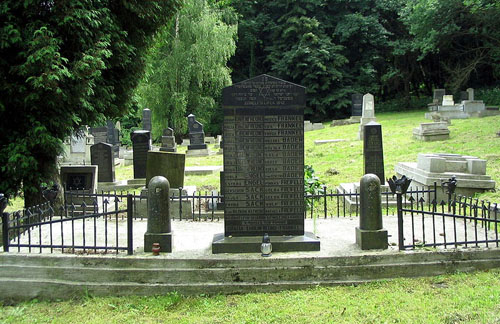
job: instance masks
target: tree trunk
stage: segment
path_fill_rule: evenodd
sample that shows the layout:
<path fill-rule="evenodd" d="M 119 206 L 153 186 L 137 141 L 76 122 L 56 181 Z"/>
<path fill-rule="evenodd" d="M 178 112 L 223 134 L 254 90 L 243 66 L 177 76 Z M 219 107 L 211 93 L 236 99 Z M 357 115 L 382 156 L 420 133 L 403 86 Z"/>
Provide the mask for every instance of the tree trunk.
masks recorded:
<path fill-rule="evenodd" d="M 58 185 L 59 191 L 52 207 L 56 210 L 62 206 L 63 202 L 64 192 L 62 184 L 60 178 L 59 172 L 57 168 L 57 157 L 45 159 L 39 157 L 38 162 L 40 167 L 39 168 L 40 172 L 43 176 L 44 181 L 49 188 L 53 185 Z M 32 179 L 25 179 L 23 183 L 26 189 L 24 191 L 24 202 L 25 208 L 31 207 L 46 202 L 43 196 L 41 187 L 42 183 L 32 183 L 30 180 Z"/>

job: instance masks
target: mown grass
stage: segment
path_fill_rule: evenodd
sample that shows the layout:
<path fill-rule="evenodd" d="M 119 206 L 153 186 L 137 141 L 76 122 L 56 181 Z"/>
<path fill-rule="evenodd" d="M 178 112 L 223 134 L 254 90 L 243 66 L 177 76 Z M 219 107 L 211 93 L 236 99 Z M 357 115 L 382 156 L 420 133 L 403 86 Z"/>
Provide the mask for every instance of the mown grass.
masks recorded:
<path fill-rule="evenodd" d="M 382 113 L 377 114 L 377 121 L 382 124 L 385 169 L 386 178 L 394 175 L 394 166 L 399 162 L 415 162 L 417 157 L 418 153 L 451 153 L 471 155 L 487 160 L 487 174 L 500 184 L 500 138 L 496 135 L 500 130 L 500 116 L 459 120 L 452 120 L 450 127 L 450 139 L 445 141 L 425 142 L 415 140 L 412 136 L 413 129 L 421 123 L 430 122 L 424 118 L 425 110 Z M 341 183 L 359 181 L 363 173 L 363 142 L 357 140 L 359 124 L 331 127 L 329 123 L 324 123 L 325 129 L 305 133 L 305 163 L 313 166 L 321 181 L 332 189 Z M 204 176 L 185 176 L 185 185 L 194 185 L 203 190 L 220 189 L 219 173 L 210 175 Z M 223 156 L 217 154 L 206 157 L 186 157 L 186 166 L 200 166 L 223 165 Z M 116 167 L 116 180 L 133 179 L 133 166 Z M 480 194 L 478 198 L 488 200 L 492 202 L 500 202 L 500 191 Z M 346 141 L 320 145 L 315 145 L 314 140 L 345 139 Z M 14 205 L 8 207 L 8 212 L 22 208 L 23 199 L 13 199 Z M 178 152 L 185 152 L 186 147 L 178 146 Z M 218 151 L 212 145 L 208 145 L 211 150 Z"/>
<path fill-rule="evenodd" d="M 0 307 L 0 323 L 171 323 L 381 323 L 500 323 L 500 270 L 493 270 L 488 272 L 462 273 L 429 278 L 405 279 L 376 282 L 355 286 L 321 287 L 297 291 L 285 291 L 277 293 L 254 293 L 225 296 L 212 296 L 184 297 L 174 293 L 155 297 L 91 297 L 85 296 L 80 300 L 48 302 L 31 301 L 11 306 Z"/>

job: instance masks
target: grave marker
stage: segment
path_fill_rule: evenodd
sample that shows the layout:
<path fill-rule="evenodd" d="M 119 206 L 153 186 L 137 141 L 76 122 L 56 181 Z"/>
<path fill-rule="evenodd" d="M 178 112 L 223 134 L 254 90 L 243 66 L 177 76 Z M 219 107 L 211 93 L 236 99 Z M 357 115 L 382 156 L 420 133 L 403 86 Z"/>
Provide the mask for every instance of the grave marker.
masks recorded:
<path fill-rule="evenodd" d="M 295 84 L 266 75 L 262 75 L 223 89 L 224 129 L 224 168 L 225 238 L 247 236 L 257 238 L 249 243 L 241 244 L 233 249 L 225 250 L 217 246 L 217 242 L 225 241 L 223 237 L 215 237 L 212 247 L 214 253 L 225 252 L 258 252 L 264 233 L 269 233 L 275 251 L 282 250 L 319 250 L 319 241 L 304 232 L 304 125 L 303 113 L 305 104 L 305 88 Z M 288 243 L 279 241 L 284 236 L 296 236 L 300 238 L 293 247 Z"/>
<path fill-rule="evenodd" d="M 356 93 L 351 96 L 352 101 L 352 109 L 351 116 L 362 116 L 362 111 L 363 95 L 358 93 Z"/>
<path fill-rule="evenodd" d="M 91 165 L 98 165 L 98 182 L 115 182 L 115 170 L 113 150 L 113 146 L 110 144 L 102 142 L 91 146 L 90 150 L 91 152 Z"/>
<path fill-rule="evenodd" d="M 151 131 L 152 130 L 151 111 L 150 109 L 146 108 L 144 109 L 143 110 L 143 115 L 142 120 L 143 126 L 143 130 Z"/>
<path fill-rule="evenodd" d="M 188 150 L 196 150 L 207 149 L 207 144 L 205 144 L 204 139 L 205 135 L 203 129 L 203 125 L 195 119 L 195 115 L 191 114 L 188 117 L 188 124 L 190 144 L 188 146 Z"/>
<path fill-rule="evenodd" d="M 378 176 L 381 183 L 385 183 L 384 166 L 383 150 L 382 137 L 382 129 L 380 124 L 375 122 L 371 122 L 365 125 L 364 132 L 363 154 L 364 164 L 364 174 L 374 174 Z"/>
<path fill-rule="evenodd" d="M 131 135 L 131 139 L 133 146 L 133 161 L 134 179 L 142 178 L 146 178 L 146 174 L 147 152 L 151 150 L 150 137 L 150 132 L 145 130 L 135 130 Z"/>

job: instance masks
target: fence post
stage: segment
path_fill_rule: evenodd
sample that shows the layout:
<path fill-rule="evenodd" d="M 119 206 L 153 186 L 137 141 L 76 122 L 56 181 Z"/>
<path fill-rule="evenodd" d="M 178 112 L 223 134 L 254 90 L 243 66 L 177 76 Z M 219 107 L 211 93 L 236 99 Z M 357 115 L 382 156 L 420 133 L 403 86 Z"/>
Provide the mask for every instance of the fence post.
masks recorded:
<path fill-rule="evenodd" d="M 133 206 L 134 202 L 132 194 L 128 194 L 127 197 L 127 254 L 132 256 L 133 252 Z"/>
<path fill-rule="evenodd" d="M 9 230 L 8 226 L 9 218 L 9 213 L 3 213 L 2 211 L 2 236 L 3 248 L 4 252 L 9 252 Z"/>
<path fill-rule="evenodd" d="M 404 250 L 404 231 L 403 214 L 402 197 L 407 191 L 412 180 L 407 178 L 403 175 L 401 179 L 397 179 L 396 175 L 391 178 L 387 179 L 392 193 L 397 195 L 397 206 L 398 228 L 398 240 L 399 250 Z"/>

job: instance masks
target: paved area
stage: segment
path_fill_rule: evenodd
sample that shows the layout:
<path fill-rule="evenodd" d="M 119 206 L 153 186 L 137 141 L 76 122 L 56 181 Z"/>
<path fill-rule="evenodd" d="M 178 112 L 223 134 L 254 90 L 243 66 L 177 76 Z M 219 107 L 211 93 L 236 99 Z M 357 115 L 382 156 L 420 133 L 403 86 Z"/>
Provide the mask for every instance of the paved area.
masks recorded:
<path fill-rule="evenodd" d="M 316 234 L 321 242 L 321 251 L 313 252 L 273 253 L 273 257 L 285 258 L 292 257 L 319 257 L 393 253 L 398 251 L 397 216 L 384 216 L 384 226 L 389 232 L 389 249 L 384 251 L 361 251 L 355 243 L 355 229 L 359 224 L 359 219 L 355 217 L 344 217 L 314 220 L 310 219 L 305 219 L 305 230 Z M 117 232 L 119 246 L 126 246 L 126 219 L 95 220 L 79 221 L 65 221 L 61 230 L 61 224 L 44 225 L 22 235 L 20 243 L 27 243 L 38 244 L 40 236 L 43 244 L 49 244 L 52 236 L 52 243 L 57 244 L 70 244 L 80 245 L 115 246 Z M 468 240 L 482 240 L 486 238 L 493 239 L 498 238 L 498 234 L 488 230 L 479 223 L 448 220 L 443 224 L 442 218 L 427 216 L 423 218 L 419 216 L 412 217 L 408 216 L 404 218 L 406 243 L 436 242 L 464 241 L 466 236 Z M 214 234 L 223 233 L 224 229 L 224 220 L 216 221 L 205 220 L 197 221 L 177 221 L 172 221 L 173 239 L 173 253 L 161 255 L 167 258 L 216 258 L 239 258 L 242 254 L 211 254 L 211 244 Z M 147 220 L 135 220 L 133 224 L 133 238 L 135 254 L 144 256 L 143 247 L 144 237 L 147 227 Z M 260 254 L 244 254 L 247 258 L 261 258 Z M 19 252 L 27 252 L 28 248 L 21 248 Z M 42 253 L 50 253 L 50 249 L 43 249 Z M 32 252 L 39 252 L 39 248 L 33 248 Z M 18 248 L 12 247 L 11 251 L 16 252 Z M 70 235 L 74 227 L 74 237 Z M 497 245 L 490 243 L 490 248 Z M 476 246 L 469 243 L 468 247 Z M 94 233 L 94 225 L 97 229 Z"/>

